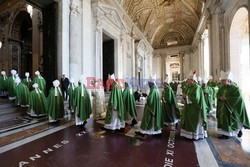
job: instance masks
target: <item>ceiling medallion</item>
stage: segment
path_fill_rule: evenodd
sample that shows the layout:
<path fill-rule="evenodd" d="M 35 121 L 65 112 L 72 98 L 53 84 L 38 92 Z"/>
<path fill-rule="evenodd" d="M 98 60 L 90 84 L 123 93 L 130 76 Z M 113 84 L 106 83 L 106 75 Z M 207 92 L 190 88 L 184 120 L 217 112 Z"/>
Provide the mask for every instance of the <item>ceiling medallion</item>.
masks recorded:
<path fill-rule="evenodd" d="M 158 5 L 161 7 L 165 7 L 169 6 L 174 3 L 175 0 L 164 0 Z"/>

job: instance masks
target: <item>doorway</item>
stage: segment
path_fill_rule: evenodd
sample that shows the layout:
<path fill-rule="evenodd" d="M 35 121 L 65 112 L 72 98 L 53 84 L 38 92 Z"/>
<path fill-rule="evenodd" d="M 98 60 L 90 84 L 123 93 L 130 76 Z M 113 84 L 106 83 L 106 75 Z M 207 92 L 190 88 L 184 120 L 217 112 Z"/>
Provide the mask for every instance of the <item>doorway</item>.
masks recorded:
<path fill-rule="evenodd" d="M 114 60 L 114 39 L 113 39 L 109 36 L 107 34 L 103 33 L 103 80 L 105 88 L 106 86 L 106 81 L 108 80 L 108 76 L 110 73 L 110 75 L 114 73 L 114 67 L 115 69 Z M 106 89 L 105 90 L 106 92 Z"/>

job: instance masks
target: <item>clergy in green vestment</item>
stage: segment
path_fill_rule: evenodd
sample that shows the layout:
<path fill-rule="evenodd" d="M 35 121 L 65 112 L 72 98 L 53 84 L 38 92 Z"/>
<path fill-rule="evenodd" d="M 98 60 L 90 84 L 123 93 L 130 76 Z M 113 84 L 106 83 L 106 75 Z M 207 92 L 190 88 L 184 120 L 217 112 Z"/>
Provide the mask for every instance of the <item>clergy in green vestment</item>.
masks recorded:
<path fill-rule="evenodd" d="M 35 73 L 36 77 L 33 79 L 33 83 L 37 83 L 39 85 L 39 89 L 42 90 L 46 95 L 46 83 L 45 79 L 41 76 L 39 71 L 36 71 Z"/>
<path fill-rule="evenodd" d="M 32 90 L 32 81 L 30 77 L 29 79 L 30 74 L 31 73 L 27 72 L 25 74 L 25 79 L 22 80 L 22 84 L 23 83 L 28 87 L 31 92 Z"/>
<path fill-rule="evenodd" d="M 166 125 L 173 125 L 177 124 L 180 119 L 180 112 L 178 107 L 176 98 L 174 93 L 170 85 L 170 79 L 171 78 L 167 77 L 166 78 L 164 81 L 164 89 L 162 93 L 162 108 L 164 123 Z"/>
<path fill-rule="evenodd" d="M 36 83 L 31 86 L 35 89 L 34 90 L 30 92 L 29 101 L 29 110 L 28 114 L 33 117 L 37 117 L 44 116 L 47 114 L 48 106 L 47 100 L 45 96 L 44 92 L 39 89 L 39 85 Z"/>
<path fill-rule="evenodd" d="M 75 82 L 74 78 L 70 78 L 69 83 L 70 81 L 69 86 L 67 92 L 67 93 L 69 97 L 69 109 L 71 112 L 72 114 L 74 111 L 74 95 L 75 89 L 76 87 L 74 82 Z"/>
<path fill-rule="evenodd" d="M 22 107 L 28 107 L 29 105 L 29 94 L 30 94 L 29 90 L 27 86 L 21 82 L 21 80 L 18 76 L 15 80 L 16 86 L 16 95 L 15 104 L 20 105 Z"/>
<path fill-rule="evenodd" d="M 207 109 L 205 100 L 203 92 L 201 86 L 196 83 L 196 79 L 195 73 L 190 72 L 189 75 L 187 82 L 188 82 L 188 86 L 186 91 L 183 95 L 183 97 L 185 101 L 182 120 L 182 124 L 180 136 L 186 137 L 186 138 L 198 140 L 198 139 L 202 139 L 207 137 L 207 130 L 206 132 L 207 126 Z"/>
<path fill-rule="evenodd" d="M 182 94 L 186 92 L 187 86 L 187 81 L 185 80 L 183 80 L 181 84 L 182 92 Z"/>
<path fill-rule="evenodd" d="M 216 82 L 213 81 L 213 76 L 210 75 L 209 78 L 207 85 L 212 88 L 215 87 L 216 87 Z"/>
<path fill-rule="evenodd" d="M 7 84 L 8 80 L 8 76 L 7 78 L 6 73 L 5 71 L 1 71 L 2 78 L 1 76 L 0 79 L 0 97 L 3 96 L 7 96 L 8 94 L 8 90 L 7 86 L 8 82 Z"/>
<path fill-rule="evenodd" d="M 17 73 L 17 71 L 15 70 L 11 70 L 11 72 L 12 76 L 9 77 L 7 82 L 7 86 L 8 90 L 9 100 L 14 100 L 16 97 L 16 89 L 15 76 Z"/>
<path fill-rule="evenodd" d="M 64 104 L 62 94 L 60 87 L 59 88 L 60 82 L 58 80 L 54 80 L 53 83 L 54 88 L 51 88 L 48 98 L 48 110 L 49 122 L 55 122 L 64 117 Z M 40 90 L 40 87 L 39 88 Z"/>
<path fill-rule="evenodd" d="M 85 79 L 82 75 L 79 80 L 80 85 L 79 86 L 75 88 L 74 94 L 74 98 L 75 116 L 75 121 L 76 125 L 83 125 L 83 126 L 87 123 L 87 119 L 89 119 L 92 112 L 91 104 L 90 99 L 89 93 L 88 92 L 86 88 L 84 83 Z"/>
<path fill-rule="evenodd" d="M 204 95 L 205 100 L 207 107 L 207 114 L 211 113 L 211 112 L 213 109 L 213 89 L 207 85 L 208 80 L 205 78 L 203 78 L 202 81 L 202 87 Z"/>
<path fill-rule="evenodd" d="M 213 76 L 210 75 L 209 78 L 209 82 L 208 80 L 207 87 L 208 85 L 211 89 L 212 87 L 213 93 L 213 100 L 216 101 L 216 95 L 219 87 L 218 86 L 216 82 L 214 81 L 213 80 Z"/>
<path fill-rule="evenodd" d="M 219 90 L 217 94 L 218 101 L 217 104 L 217 111 L 216 115 L 217 119 L 217 124 L 218 132 L 221 136 L 218 137 L 221 139 L 227 139 L 230 137 L 236 136 L 241 137 L 242 133 L 241 129 L 244 127 L 248 129 L 250 129 L 250 125 L 245 105 L 240 88 L 234 84 L 232 82 L 232 74 L 229 70 L 228 72 L 221 71 L 221 81 L 223 85 Z"/>
<path fill-rule="evenodd" d="M 175 94 L 176 94 L 177 90 L 178 83 L 173 81 L 170 83 L 170 85 L 171 87 Z"/>
<path fill-rule="evenodd" d="M 124 105 L 125 110 L 125 114 L 126 120 L 131 120 L 131 122 L 132 126 L 136 124 L 137 124 L 136 117 L 137 117 L 137 113 L 136 108 L 135 101 L 133 93 L 133 89 L 129 86 L 129 81 L 131 80 L 128 76 L 126 79 L 125 85 L 125 89 L 123 91 L 123 95 L 122 93 Z"/>
<path fill-rule="evenodd" d="M 125 127 L 125 114 L 124 103 L 123 101 L 121 88 L 118 87 L 118 83 L 115 81 L 115 77 L 113 73 L 108 80 L 108 81 L 110 84 L 112 80 L 112 90 L 109 99 L 109 101 L 106 116 L 105 120 L 105 124 L 104 128 L 111 130 L 117 130 L 124 129 Z"/>
<path fill-rule="evenodd" d="M 158 88 L 156 84 L 156 75 L 152 76 L 151 74 L 151 78 L 148 83 L 148 84 L 150 88 L 150 92 L 147 98 L 147 100 L 144 108 L 144 112 L 140 128 L 140 132 L 141 134 L 154 135 L 161 134 L 162 132 L 161 130 L 163 126 L 163 121 L 162 106 Z"/>

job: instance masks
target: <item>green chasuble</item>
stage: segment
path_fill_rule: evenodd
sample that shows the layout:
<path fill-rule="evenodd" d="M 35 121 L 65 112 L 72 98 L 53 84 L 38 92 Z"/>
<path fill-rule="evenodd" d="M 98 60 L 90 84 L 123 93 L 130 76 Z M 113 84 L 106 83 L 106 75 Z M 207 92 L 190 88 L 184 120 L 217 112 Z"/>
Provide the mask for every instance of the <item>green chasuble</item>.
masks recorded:
<path fill-rule="evenodd" d="M 206 131 L 207 127 L 207 108 L 203 92 L 202 87 L 195 83 L 192 84 L 187 87 L 186 95 L 187 97 L 185 101 L 183 113 L 182 128 L 183 129 L 189 132 L 196 132 L 197 128 L 199 124 L 199 120 L 200 116 L 201 115 L 203 126 Z"/>
<path fill-rule="evenodd" d="M 239 88 L 239 87 L 234 84 L 231 84 L 226 86 L 222 86 L 219 90 L 217 94 L 218 101 L 217 104 L 217 111 L 216 115 L 217 119 L 217 124 L 218 128 L 223 130 L 227 132 L 232 132 L 241 128 L 238 123 L 242 123 L 245 128 L 250 129 L 250 125 L 246 110 L 245 104 L 243 100 L 241 92 Z M 222 97 L 223 96 L 227 99 L 225 100 L 220 100 L 221 95 Z"/>
<path fill-rule="evenodd" d="M 141 127 L 140 128 L 145 131 L 147 130 L 151 130 L 153 127 L 155 132 L 162 129 L 163 125 L 163 119 L 162 110 L 161 101 L 157 86 L 155 84 L 150 90 L 149 96 L 147 97 L 147 101 L 145 105 L 143 118 L 141 123 Z"/>
<path fill-rule="evenodd" d="M 178 84 L 179 83 L 171 82 L 170 85 L 172 89 L 174 92 L 175 93 L 176 93 Z"/>
<path fill-rule="evenodd" d="M 217 89 L 219 89 L 224 85 L 220 82 L 215 85 L 219 88 Z"/>
<path fill-rule="evenodd" d="M 63 99 L 60 88 L 58 87 L 54 88 L 51 88 L 48 98 L 48 114 L 50 117 L 50 122 L 53 122 L 64 117 L 64 104 Z M 55 89 L 57 89 L 57 96 L 55 96 Z"/>
<path fill-rule="evenodd" d="M 78 118 L 80 118 L 81 121 L 86 121 L 90 116 L 92 112 L 91 104 L 90 99 L 89 93 L 88 92 L 84 84 L 82 88 L 82 85 L 80 84 L 79 86 L 75 88 L 74 95 L 74 103 L 75 113 Z M 82 89 L 84 89 L 83 95 L 82 97 Z"/>
<path fill-rule="evenodd" d="M 128 119 L 128 113 L 132 118 L 136 118 L 137 116 L 135 101 L 133 93 L 133 90 L 128 86 L 126 86 L 124 90 L 122 95 L 123 97 L 125 112 L 126 119 Z"/>
<path fill-rule="evenodd" d="M 8 78 L 7 85 L 9 97 L 15 97 L 16 95 L 16 85 L 14 76 L 12 76 Z"/>
<path fill-rule="evenodd" d="M 204 96 L 207 107 L 207 112 L 209 113 L 213 108 L 213 97 L 214 97 L 213 93 L 213 89 L 211 87 L 207 86 L 204 87 L 203 85 L 202 87 L 204 94 Z"/>
<path fill-rule="evenodd" d="M 212 87 L 210 88 L 216 87 L 216 83 L 215 82 L 210 80 L 209 82 L 208 80 L 207 86 Z"/>
<path fill-rule="evenodd" d="M 69 109 L 72 110 L 74 105 L 74 99 L 75 95 L 74 97 L 75 88 L 76 88 L 74 84 L 72 83 L 70 83 L 69 88 L 68 87 L 67 93 L 69 97 Z"/>
<path fill-rule="evenodd" d="M 0 93 L 2 91 L 6 91 L 7 89 L 7 83 L 8 79 L 7 76 L 3 76 L 1 77 L 0 78 Z"/>
<path fill-rule="evenodd" d="M 124 121 L 125 119 L 125 115 L 124 106 L 123 102 L 122 93 L 121 89 L 118 89 L 118 84 L 116 83 L 114 83 L 114 85 L 110 95 L 109 100 L 106 116 L 105 120 L 105 124 L 111 124 L 112 118 L 112 114 L 113 108 L 117 113 L 118 117 L 120 121 Z"/>
<path fill-rule="evenodd" d="M 186 81 L 184 81 L 181 83 L 182 93 L 185 93 L 187 89 L 188 86 Z"/>
<path fill-rule="evenodd" d="M 37 83 L 39 85 L 39 89 L 43 91 L 44 93 L 46 90 L 46 83 L 45 79 L 41 76 L 39 77 L 35 77 L 33 81 L 33 83 Z"/>
<path fill-rule="evenodd" d="M 47 100 L 45 96 L 44 92 L 39 89 L 37 89 L 33 90 L 30 94 L 29 103 L 29 108 L 31 116 L 36 116 L 45 115 L 47 112 L 48 107 Z"/>
<path fill-rule="evenodd" d="M 177 103 L 176 97 L 171 87 L 167 85 L 164 89 L 162 93 L 162 97 L 163 101 L 162 106 L 163 118 L 165 123 L 176 123 L 177 119 L 180 119 L 180 112 Z"/>
<path fill-rule="evenodd" d="M 26 106 L 29 104 L 29 95 L 30 93 L 28 87 L 24 84 L 20 82 L 16 87 L 16 98 L 15 102 L 17 105 Z"/>
<path fill-rule="evenodd" d="M 213 92 L 213 100 L 216 100 L 216 96 L 218 88 L 218 86 L 216 82 L 212 81 L 208 81 L 207 86 L 210 86 L 208 87 L 212 88 Z M 220 84 L 221 84 L 221 83 L 220 82 Z"/>
<path fill-rule="evenodd" d="M 33 84 L 31 79 L 30 78 L 26 78 L 22 80 L 22 83 L 26 85 L 31 92 L 32 90 L 32 86 Z"/>

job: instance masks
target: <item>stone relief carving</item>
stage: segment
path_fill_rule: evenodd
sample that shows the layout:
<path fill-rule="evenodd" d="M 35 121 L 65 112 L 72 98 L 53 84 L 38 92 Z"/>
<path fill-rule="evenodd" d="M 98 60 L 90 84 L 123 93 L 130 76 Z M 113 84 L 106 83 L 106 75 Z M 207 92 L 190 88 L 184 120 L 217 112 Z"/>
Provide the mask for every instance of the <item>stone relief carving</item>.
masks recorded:
<path fill-rule="evenodd" d="M 145 52 L 148 50 L 146 45 L 144 41 L 142 39 L 139 43 L 137 49 L 138 47 L 138 51 L 140 49 Z"/>
<path fill-rule="evenodd" d="M 101 8 L 103 9 L 105 13 L 104 16 L 105 16 L 116 26 L 120 29 L 125 31 L 126 33 L 127 31 L 126 26 L 125 26 L 121 17 L 116 10 L 110 7 L 106 6 L 102 6 Z"/>
<path fill-rule="evenodd" d="M 126 49 L 127 57 L 130 58 L 132 57 L 132 53 L 131 46 L 132 48 L 131 44 L 133 44 L 131 42 L 127 40 L 126 43 Z"/>
<path fill-rule="evenodd" d="M 38 25 L 39 26 L 40 26 L 44 23 L 43 22 L 42 12 L 38 11 L 37 13 Z"/>
<path fill-rule="evenodd" d="M 79 16 L 81 14 L 80 3 L 82 3 L 78 0 L 71 0 L 70 3 L 70 14 L 72 15 Z"/>
<path fill-rule="evenodd" d="M 100 33 L 101 31 L 102 25 L 102 21 L 100 17 L 97 17 L 96 24 L 96 31 Z"/>
<path fill-rule="evenodd" d="M 224 12 L 222 13 L 220 13 L 218 19 L 218 21 L 220 29 L 224 29 Z"/>

